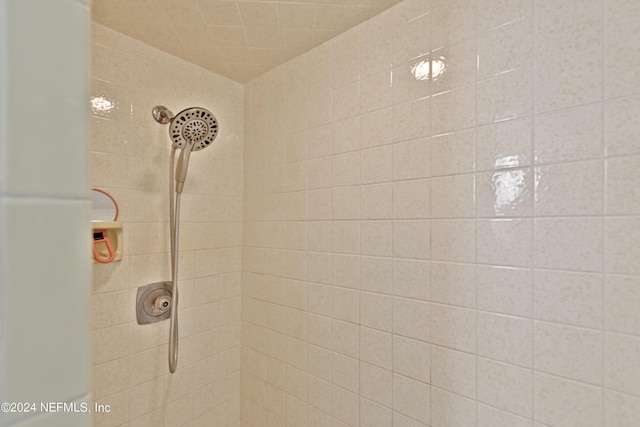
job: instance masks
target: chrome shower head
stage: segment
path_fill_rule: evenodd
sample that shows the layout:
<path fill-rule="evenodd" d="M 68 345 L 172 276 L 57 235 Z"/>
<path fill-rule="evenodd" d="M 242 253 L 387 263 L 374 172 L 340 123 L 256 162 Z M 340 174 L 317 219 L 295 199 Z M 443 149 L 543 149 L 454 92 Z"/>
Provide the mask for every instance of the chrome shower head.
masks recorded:
<path fill-rule="evenodd" d="M 195 151 L 203 149 L 209 146 L 217 136 L 218 130 L 218 123 L 216 117 L 210 112 L 203 108 L 194 107 L 183 110 L 171 119 L 171 123 L 169 129 L 169 134 L 175 148 L 184 148 L 190 144 L 191 150 Z"/>
<path fill-rule="evenodd" d="M 181 193 L 186 179 L 187 170 L 191 151 L 196 151 L 201 150 L 211 145 L 218 133 L 218 123 L 216 117 L 210 112 L 203 108 L 195 107 L 186 109 L 174 116 L 172 112 L 163 106 L 155 106 L 152 112 L 154 119 L 161 124 L 170 124 L 169 129 L 169 135 L 173 144 L 173 150 L 180 149 L 181 153 L 177 164 L 175 177 L 176 181 L 176 192 Z"/>

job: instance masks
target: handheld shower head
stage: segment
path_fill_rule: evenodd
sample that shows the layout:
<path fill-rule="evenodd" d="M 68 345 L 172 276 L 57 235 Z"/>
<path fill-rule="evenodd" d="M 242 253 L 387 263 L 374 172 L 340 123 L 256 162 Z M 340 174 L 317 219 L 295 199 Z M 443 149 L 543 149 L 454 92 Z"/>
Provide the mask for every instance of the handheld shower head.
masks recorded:
<path fill-rule="evenodd" d="M 206 109 L 194 107 L 183 110 L 175 116 L 164 106 L 155 106 L 152 111 L 154 119 L 163 125 L 169 123 L 169 135 L 172 141 L 173 145 L 170 161 L 170 174 L 174 175 L 175 149 L 181 149 L 180 157 L 175 172 L 176 183 L 175 192 L 170 187 L 170 213 L 169 218 L 171 233 L 171 263 L 172 281 L 171 292 L 172 296 L 170 317 L 169 340 L 169 369 L 172 374 L 176 371 L 178 359 L 178 277 L 180 207 L 181 195 L 186 177 L 188 164 L 191 152 L 195 150 L 200 150 L 210 146 L 218 134 L 218 122 L 214 115 Z"/>
<path fill-rule="evenodd" d="M 211 145 L 218 133 L 218 124 L 217 120 L 213 114 L 204 108 L 193 107 L 182 111 L 175 116 L 171 121 L 169 133 L 172 140 L 174 149 L 181 149 L 182 151 L 176 169 L 176 192 L 182 192 L 187 172 L 188 163 L 191 151 L 196 151 L 201 150 Z"/>

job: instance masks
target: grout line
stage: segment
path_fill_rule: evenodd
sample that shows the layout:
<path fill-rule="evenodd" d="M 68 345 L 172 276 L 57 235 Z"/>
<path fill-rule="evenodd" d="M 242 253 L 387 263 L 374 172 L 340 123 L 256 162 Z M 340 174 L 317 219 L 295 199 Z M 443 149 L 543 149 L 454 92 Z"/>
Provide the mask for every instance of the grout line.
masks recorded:
<path fill-rule="evenodd" d="M 532 206 L 531 245 L 532 249 L 531 257 L 530 286 L 531 301 L 530 302 L 531 324 L 531 366 L 530 370 L 531 376 L 531 387 L 530 391 L 531 407 L 531 411 L 529 415 L 530 420 L 535 423 L 535 323 L 535 272 L 536 260 L 535 254 L 536 218 L 535 214 L 536 210 L 537 190 L 537 162 L 535 148 L 536 110 L 536 94 L 535 90 L 536 70 L 536 12 L 535 1 L 531 1 L 530 11 L 531 21 L 531 54 L 532 58 L 531 65 L 531 83 L 531 136 L 530 149 L 534 183 Z"/>
<path fill-rule="evenodd" d="M 474 227 L 475 238 L 474 265 L 475 297 L 475 305 L 474 309 L 475 319 L 475 347 L 474 351 L 475 369 L 475 380 L 474 401 L 476 419 L 475 420 L 476 426 L 478 423 L 479 401 L 478 393 L 479 383 L 479 366 L 478 345 L 479 335 L 478 312 L 478 221 L 478 200 L 477 193 L 478 189 L 477 182 L 480 175 L 478 171 L 477 144 L 479 107 L 478 98 L 478 88 L 480 80 L 479 21 L 479 0 L 476 0 L 475 4 L 476 8 L 475 50 L 476 56 L 476 63 L 474 81 L 475 79 L 475 108 L 473 132 L 474 144 L 473 142 L 474 154 L 473 171 L 474 175 L 473 180 Z"/>
<path fill-rule="evenodd" d="M 607 249 L 606 240 L 607 235 L 606 230 L 607 224 L 606 220 L 608 211 L 607 196 L 609 163 L 607 157 L 607 148 L 605 136 L 606 122 L 605 112 L 606 92 L 606 75 L 607 65 L 606 46 L 607 42 L 606 31 L 607 20 L 606 5 L 606 1 L 601 0 L 601 56 L 602 77 L 601 84 L 601 108 L 600 112 L 601 116 L 601 147 L 603 167 L 602 198 L 602 205 L 601 234 L 603 249 L 602 247 L 601 274 L 602 279 L 601 302 L 602 317 L 601 322 L 601 375 L 600 379 L 602 412 L 603 422 L 606 422 L 606 312 L 606 294 L 608 278 L 606 270 Z"/>

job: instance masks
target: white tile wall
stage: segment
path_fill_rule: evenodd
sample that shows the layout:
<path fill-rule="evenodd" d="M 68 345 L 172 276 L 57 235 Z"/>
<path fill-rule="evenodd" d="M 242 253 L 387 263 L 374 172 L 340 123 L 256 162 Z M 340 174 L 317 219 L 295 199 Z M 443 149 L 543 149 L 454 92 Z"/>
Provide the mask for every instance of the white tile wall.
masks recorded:
<path fill-rule="evenodd" d="M 113 102 L 113 108 L 107 111 L 91 110 L 92 185 L 109 191 L 119 204 L 125 239 L 123 262 L 93 266 L 92 324 L 93 332 L 93 398 L 99 403 L 111 405 L 111 413 L 94 416 L 95 426 L 210 425 L 238 425 L 240 410 L 240 363 L 252 364 L 240 352 L 240 334 L 243 159 L 243 89 L 240 85 L 140 43 L 98 24 L 93 24 L 92 97 L 101 96 Z M 212 110 L 220 124 L 220 132 L 212 147 L 192 156 L 182 201 L 180 247 L 180 333 L 178 371 L 169 375 L 167 360 L 168 322 L 138 326 L 135 315 L 136 290 L 139 286 L 170 279 L 168 220 L 168 185 L 170 144 L 166 127 L 158 124 L 151 117 L 151 109 L 160 103 L 176 113 L 194 105 Z M 306 250 L 306 223 L 281 223 L 279 228 L 256 228 L 250 243 L 264 247 L 275 244 L 301 250 Z M 306 190 L 306 163 L 294 157 L 281 171 L 279 189 L 290 191 Z M 283 326 L 283 332 L 300 335 L 299 328 Z M 306 300 L 306 295 L 292 295 L 292 301 Z M 290 316 L 290 325 L 298 325 L 298 316 Z"/>
<path fill-rule="evenodd" d="M 252 387 L 265 379 L 255 363 L 243 365 L 242 418 L 244 425 L 429 426 L 632 426 L 640 415 L 640 372 L 633 362 L 640 355 L 638 304 L 640 217 L 638 158 L 638 72 L 640 60 L 637 38 L 640 9 L 633 0 L 570 1 L 560 5 L 550 0 L 408 0 L 246 85 L 245 234 L 243 329 L 249 332 L 242 344 L 262 366 L 279 365 L 265 381 L 279 402 L 262 400 Z M 266 303 L 279 308 L 288 302 L 267 283 L 294 279 L 308 290 L 306 301 L 281 325 L 270 323 L 262 310 Z M 420 63 L 445 64 L 444 73 L 417 80 L 410 69 Z M 289 185 L 280 185 L 270 155 L 289 159 Z M 284 223 L 285 242 L 246 235 L 254 230 L 277 230 Z M 296 383 L 307 383 L 307 395 L 289 387 L 287 369 L 296 368 Z M 297 145 L 288 145 L 282 155 L 279 143 L 306 134 L 307 154 Z M 306 318 L 306 339 L 290 321 Z M 279 258 L 300 263 L 298 267 L 277 268 Z"/>

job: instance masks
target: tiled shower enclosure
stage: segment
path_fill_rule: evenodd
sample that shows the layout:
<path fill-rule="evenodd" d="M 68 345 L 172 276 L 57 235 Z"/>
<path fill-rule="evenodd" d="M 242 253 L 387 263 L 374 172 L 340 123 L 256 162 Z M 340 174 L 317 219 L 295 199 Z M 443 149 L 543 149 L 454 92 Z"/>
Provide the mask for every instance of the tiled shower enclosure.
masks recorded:
<path fill-rule="evenodd" d="M 112 192 L 120 204 L 125 230 L 125 259 L 119 264 L 93 266 L 93 397 L 115 409 L 93 421 L 98 426 L 163 426 L 634 427 L 640 419 L 640 60 L 640 3 L 632 0 L 407 0 L 244 85 L 228 80 L 145 45 L 101 25 L 93 24 L 92 97 L 108 99 L 114 108 L 91 111 L 92 184 Z M 193 105 L 208 108 L 220 119 L 220 134 L 213 148 L 193 156 L 184 196 L 179 369 L 172 376 L 166 368 L 167 322 L 138 327 L 133 309 L 136 287 L 168 278 L 168 139 L 165 128 L 152 121 L 150 109 L 159 103 L 176 111 Z"/>

